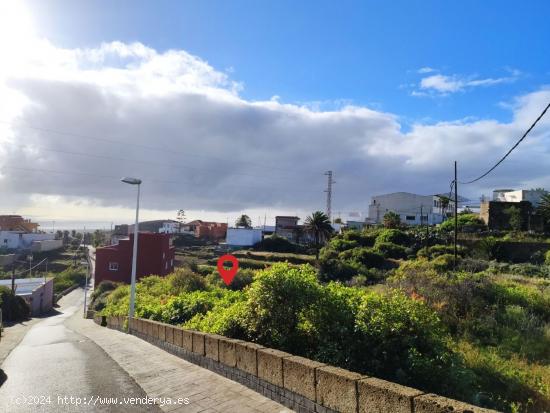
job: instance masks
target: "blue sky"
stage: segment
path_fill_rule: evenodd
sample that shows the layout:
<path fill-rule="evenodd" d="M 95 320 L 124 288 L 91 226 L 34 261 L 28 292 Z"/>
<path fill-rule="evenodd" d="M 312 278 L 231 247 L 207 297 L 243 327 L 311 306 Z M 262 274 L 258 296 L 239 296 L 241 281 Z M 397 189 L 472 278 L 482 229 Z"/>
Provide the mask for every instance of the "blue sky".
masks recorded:
<path fill-rule="evenodd" d="M 157 50 L 183 49 L 206 60 L 218 70 L 228 70 L 233 78 L 245 84 L 240 96 L 253 100 L 266 100 L 277 94 L 285 102 L 318 102 L 321 108 L 331 108 L 349 102 L 397 114 L 406 128 L 410 122 L 452 120 L 468 117 L 508 121 L 512 113 L 500 105 L 550 82 L 550 27 L 547 18 L 550 14 L 550 3 L 546 1 L 424 1 L 420 2 L 404 1 L 213 1 L 100 1 L 74 2 L 49 0 L 33 3 L 34 14 L 40 22 L 40 32 L 61 46 L 70 47 L 94 46 L 103 41 L 119 40 L 126 42 L 139 41 Z M 478 79 L 511 77 L 512 72 L 520 72 L 513 80 L 494 86 L 468 88 L 451 96 L 419 97 L 410 94 L 422 76 L 416 71 L 424 67 L 436 68 L 442 75 Z"/>
<path fill-rule="evenodd" d="M 20 213 L 46 220 L 74 220 L 128 222 L 132 219 L 133 195 L 120 187 L 119 176 L 143 177 L 143 214 L 146 219 L 174 217 L 178 208 L 188 210 L 188 217 L 226 221 L 244 212 L 255 218 L 266 214 L 270 223 L 277 213 L 302 216 L 325 208 L 325 170 L 334 171 L 333 211 L 365 213 L 372 195 L 401 191 L 430 194 L 448 191 L 454 160 L 458 160 L 460 180 L 473 179 L 497 161 L 515 142 L 550 101 L 550 3 L 546 1 L 395 1 L 391 2 L 357 1 L 92 1 L 30 0 L 22 2 L 0 2 L 0 150 L 0 193 L 0 213 Z M 461 195 L 476 201 L 496 188 L 550 187 L 550 116 L 546 117 L 503 165 L 481 182 L 461 188 Z"/>

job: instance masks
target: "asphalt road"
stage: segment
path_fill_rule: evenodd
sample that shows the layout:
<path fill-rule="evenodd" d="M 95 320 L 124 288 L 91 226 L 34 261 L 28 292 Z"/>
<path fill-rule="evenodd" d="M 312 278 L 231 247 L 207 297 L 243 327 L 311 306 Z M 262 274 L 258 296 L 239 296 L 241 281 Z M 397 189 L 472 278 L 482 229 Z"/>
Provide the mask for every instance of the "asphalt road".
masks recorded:
<path fill-rule="evenodd" d="M 78 289 L 63 298 L 57 315 L 46 318 L 33 326 L 20 343 L 5 360 L 2 367 L 7 376 L 7 380 L 0 388 L 0 412 L 161 412 L 159 407 L 145 404 L 146 395 L 130 376 L 97 345 L 86 337 L 70 330 L 71 319 L 81 316 L 83 301 L 82 289 Z M 133 402 L 122 398 L 137 398 Z"/>

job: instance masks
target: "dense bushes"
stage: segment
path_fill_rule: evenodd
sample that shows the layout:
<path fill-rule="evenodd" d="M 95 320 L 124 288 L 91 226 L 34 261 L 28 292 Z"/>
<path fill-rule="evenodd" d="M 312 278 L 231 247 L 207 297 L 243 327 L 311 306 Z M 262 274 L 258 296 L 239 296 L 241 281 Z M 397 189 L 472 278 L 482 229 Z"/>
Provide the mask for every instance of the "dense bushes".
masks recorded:
<path fill-rule="evenodd" d="M 20 321 L 24 320 L 28 318 L 30 314 L 30 309 L 29 307 L 23 298 L 13 294 L 10 288 L 4 286 L 0 286 L 0 307 L 2 311 L 2 321 Z"/>
<path fill-rule="evenodd" d="M 402 230 L 394 229 L 385 229 L 380 232 L 376 238 L 376 243 L 391 243 L 403 246 L 407 246 L 410 244 L 411 240 L 408 234 Z"/>
<path fill-rule="evenodd" d="M 550 411 L 550 370 L 550 292 L 547 279 L 550 266 L 529 264 L 506 264 L 467 255 L 465 249 L 459 249 L 458 268 L 454 270 L 453 247 L 438 245 L 420 249 L 415 260 L 410 257 L 423 244 L 415 234 L 408 243 L 397 231 L 369 230 L 362 232 L 352 231 L 333 237 L 321 251 L 317 269 L 308 265 L 297 266 L 281 262 L 261 271 L 240 271 L 229 287 L 222 283 L 214 267 L 202 266 L 179 277 L 147 277 L 138 284 L 137 315 L 254 342 L 352 370 L 508 412 L 527 412 Z M 128 286 L 121 286 L 111 293 L 105 313 L 126 315 L 128 305 Z M 487 246 L 497 253 L 503 242 L 488 236 Z"/>
<path fill-rule="evenodd" d="M 60 273 L 55 275 L 54 282 L 54 293 L 58 294 L 73 286 L 83 286 L 86 279 L 86 275 L 85 270 L 71 267 Z"/>
<path fill-rule="evenodd" d="M 459 214 L 457 220 L 458 228 L 459 232 L 477 232 L 482 231 L 487 229 L 487 228 L 483 220 L 479 218 L 479 216 L 475 214 Z M 449 219 L 439 225 L 440 230 L 448 232 L 454 231 L 455 225 L 454 219 Z"/>
<path fill-rule="evenodd" d="M 289 253 L 300 253 L 304 252 L 304 247 L 293 243 L 289 241 L 285 238 L 274 235 L 264 239 L 258 243 L 254 245 L 254 249 L 264 251 L 274 252 Z"/>
<path fill-rule="evenodd" d="M 117 284 L 111 281 L 106 280 L 101 282 L 95 287 L 93 292 L 91 298 L 90 308 L 95 311 L 101 311 L 105 306 L 107 301 L 107 297 L 110 293 L 112 291 L 117 288 Z"/>
<path fill-rule="evenodd" d="M 550 380 L 550 372 L 537 366 L 547 364 L 550 358 L 550 292 L 545 283 L 535 282 L 529 283 L 523 278 L 496 278 L 487 274 L 449 273 L 444 276 L 437 272 L 432 262 L 418 260 L 404 263 L 391 279 L 390 286 L 396 287 L 421 300 L 436 311 L 457 342 L 461 343 L 460 348 L 470 372 L 474 374 L 472 388 L 484 389 L 483 399 L 488 406 L 509 411 L 512 405 L 522 406 L 518 411 L 544 411 L 543 406 L 550 406 L 550 389 L 538 384 Z M 480 395 L 470 394 L 478 403 Z M 497 369 L 492 363 L 498 363 Z"/>
<path fill-rule="evenodd" d="M 451 368 L 448 338 L 434 311 L 421 301 L 412 299 L 399 292 L 383 293 L 366 292 L 336 284 L 323 285 L 318 282 L 315 269 L 308 265 L 296 266 L 280 263 L 257 273 L 249 287 L 242 291 L 232 291 L 212 286 L 203 291 L 181 292 L 176 295 L 172 280 L 149 276 L 138 283 L 136 313 L 140 316 L 177 324 L 183 323 L 187 327 L 244 339 L 363 372 L 406 383 L 422 384 L 432 391 L 440 390 L 442 381 L 451 379 L 439 376 L 438 372 Z M 104 314 L 126 314 L 128 286 L 120 286 L 109 297 Z"/>
<path fill-rule="evenodd" d="M 433 245 L 435 246 L 425 247 L 421 248 L 417 253 L 417 257 L 422 258 L 432 259 L 438 256 L 446 254 L 454 254 L 454 245 Z M 461 246 L 458 246 L 457 251 L 460 256 L 464 256 L 466 252 L 465 248 Z"/>
<path fill-rule="evenodd" d="M 387 258 L 399 259 L 403 259 L 407 258 L 407 250 L 405 247 L 389 242 L 379 242 L 377 239 L 374 249 L 384 257 Z"/>

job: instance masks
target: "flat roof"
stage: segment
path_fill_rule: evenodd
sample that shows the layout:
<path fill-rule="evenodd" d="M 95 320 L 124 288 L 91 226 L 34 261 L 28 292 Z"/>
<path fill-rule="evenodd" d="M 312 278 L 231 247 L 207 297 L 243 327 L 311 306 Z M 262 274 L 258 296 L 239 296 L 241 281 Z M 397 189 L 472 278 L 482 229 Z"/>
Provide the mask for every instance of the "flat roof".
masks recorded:
<path fill-rule="evenodd" d="M 17 279 L 15 280 L 16 290 L 16 295 L 27 295 L 31 293 L 38 288 L 45 284 L 44 277 L 38 278 L 29 278 Z M 4 286 L 11 287 L 12 279 L 4 279 L 0 281 L 0 286 Z M 51 278 L 46 278 L 46 282 L 53 279 Z"/>

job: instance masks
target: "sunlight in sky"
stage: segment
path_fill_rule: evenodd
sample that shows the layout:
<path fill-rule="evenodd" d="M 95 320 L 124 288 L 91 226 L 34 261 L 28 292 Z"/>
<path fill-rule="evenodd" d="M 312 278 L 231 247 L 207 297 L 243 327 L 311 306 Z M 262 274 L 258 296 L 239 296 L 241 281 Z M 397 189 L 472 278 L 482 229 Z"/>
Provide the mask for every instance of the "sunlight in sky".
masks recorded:
<path fill-rule="evenodd" d="M 0 49 L 3 55 L 7 52 L 10 54 L 14 52 L 16 53 L 22 49 L 34 36 L 33 24 L 30 13 L 22 2 L 10 1 L 0 2 Z"/>

